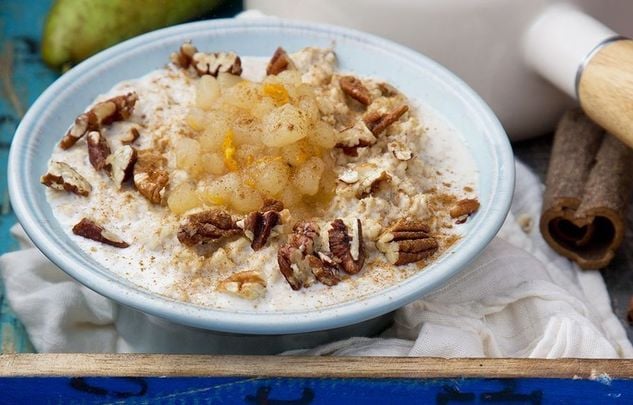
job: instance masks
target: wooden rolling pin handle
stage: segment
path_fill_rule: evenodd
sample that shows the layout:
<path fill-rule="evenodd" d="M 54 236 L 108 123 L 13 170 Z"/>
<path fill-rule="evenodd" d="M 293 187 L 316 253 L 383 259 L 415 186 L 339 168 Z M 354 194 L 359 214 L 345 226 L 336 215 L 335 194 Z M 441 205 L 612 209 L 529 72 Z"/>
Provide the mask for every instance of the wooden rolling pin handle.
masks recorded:
<path fill-rule="evenodd" d="M 579 75 L 577 83 L 577 92 L 580 104 L 587 115 L 595 122 L 633 149 L 633 40 L 621 38 L 604 44 L 588 59 Z"/>

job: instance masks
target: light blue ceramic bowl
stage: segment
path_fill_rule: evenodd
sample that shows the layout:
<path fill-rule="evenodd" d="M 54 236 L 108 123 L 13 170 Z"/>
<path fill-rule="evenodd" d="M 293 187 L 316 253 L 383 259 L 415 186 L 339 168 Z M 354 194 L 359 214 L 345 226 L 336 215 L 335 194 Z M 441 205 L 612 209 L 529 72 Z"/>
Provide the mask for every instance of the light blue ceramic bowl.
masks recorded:
<path fill-rule="evenodd" d="M 8 172 L 11 200 L 15 211 L 26 232 L 42 252 L 63 270 L 83 284 L 103 295 L 147 313 L 179 323 L 217 331 L 250 334 L 285 334 L 325 330 L 358 323 L 390 312 L 441 286 L 458 273 L 483 250 L 500 228 L 509 209 L 514 183 L 514 166 L 512 152 L 505 132 L 487 105 L 464 83 L 441 66 L 420 54 L 389 41 L 357 31 L 324 25 L 273 19 L 239 20 L 230 19 L 192 23 L 153 32 L 125 42 L 96 55 L 65 74 L 45 91 L 30 109 L 17 129 L 10 152 Z M 113 274 L 79 249 L 66 235 L 52 214 L 39 178 L 45 171 L 51 151 L 77 115 L 98 95 L 122 80 L 136 78 L 165 65 L 171 52 L 190 39 L 202 50 L 233 50 L 241 55 L 270 57 L 277 46 L 293 51 L 306 46 L 334 46 L 341 69 L 384 78 L 410 97 L 419 99 L 435 108 L 458 129 L 462 140 L 474 157 L 480 174 L 479 193 L 481 209 L 465 227 L 465 236 L 444 255 L 422 272 L 399 284 L 359 300 L 308 312 L 289 311 L 270 314 L 216 310 L 175 301 L 149 292 Z"/>

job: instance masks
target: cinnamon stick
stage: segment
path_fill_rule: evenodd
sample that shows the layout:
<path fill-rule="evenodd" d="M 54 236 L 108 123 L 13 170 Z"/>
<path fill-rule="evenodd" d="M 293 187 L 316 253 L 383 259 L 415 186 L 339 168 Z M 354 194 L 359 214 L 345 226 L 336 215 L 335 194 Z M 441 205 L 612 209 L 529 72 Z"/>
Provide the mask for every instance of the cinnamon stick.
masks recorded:
<path fill-rule="evenodd" d="M 626 211 L 633 186 L 633 151 L 594 123 L 579 109 L 574 109 L 567 112 L 561 120 L 556 131 L 547 175 L 540 229 L 545 241 L 558 253 L 574 261 L 583 269 L 598 269 L 607 265 L 613 258 L 624 237 Z"/>

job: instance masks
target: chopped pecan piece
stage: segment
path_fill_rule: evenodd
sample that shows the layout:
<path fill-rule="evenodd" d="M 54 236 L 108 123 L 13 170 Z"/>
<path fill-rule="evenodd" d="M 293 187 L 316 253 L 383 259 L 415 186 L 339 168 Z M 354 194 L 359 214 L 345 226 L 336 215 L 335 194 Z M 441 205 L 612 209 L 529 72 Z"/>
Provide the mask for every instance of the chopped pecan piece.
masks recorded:
<path fill-rule="evenodd" d="M 266 293 L 266 282 L 257 271 L 243 271 L 234 274 L 219 283 L 217 289 L 220 291 L 236 295 L 249 300 L 254 300 L 264 296 Z"/>
<path fill-rule="evenodd" d="M 340 279 L 338 270 L 339 266 L 328 256 L 319 252 L 318 257 L 313 255 L 307 256 L 307 261 L 312 273 L 319 282 L 328 286 L 333 286 L 339 283 Z"/>
<path fill-rule="evenodd" d="M 65 150 L 70 148 L 72 146 L 81 138 L 90 131 L 99 129 L 99 126 L 96 114 L 89 110 L 88 112 L 80 114 L 75 120 L 73 125 L 62 139 L 60 143 L 60 147 Z"/>
<path fill-rule="evenodd" d="M 398 90 L 394 87 L 387 83 L 382 82 L 382 83 L 377 84 L 382 96 L 387 97 L 391 97 L 395 96 L 399 94 Z"/>
<path fill-rule="evenodd" d="M 168 173 L 165 168 L 166 164 L 166 159 L 158 152 L 151 150 L 138 151 L 137 160 L 133 170 L 133 178 L 134 184 L 140 193 L 151 202 L 155 204 L 160 204 L 163 200 L 165 196 L 165 192 L 169 182 L 169 178 Z"/>
<path fill-rule="evenodd" d="M 172 53 L 170 56 L 171 61 L 177 66 L 184 69 L 188 69 L 191 65 L 193 61 L 193 56 L 198 52 L 197 47 L 193 46 L 191 42 L 184 42 L 181 46 L 177 52 Z"/>
<path fill-rule="evenodd" d="M 379 238 L 376 244 L 377 248 L 386 255 L 387 260 L 391 263 L 397 265 L 402 265 L 419 261 L 431 256 L 437 251 L 439 246 L 436 240 L 429 234 L 430 229 L 427 225 L 416 219 L 404 219 L 398 221 L 383 233 Z"/>
<path fill-rule="evenodd" d="M 136 127 L 132 127 L 120 140 L 123 145 L 129 145 L 133 143 L 140 137 L 140 133 Z"/>
<path fill-rule="evenodd" d="M 363 84 L 361 80 L 353 76 L 342 76 L 339 80 L 339 85 L 341 89 L 345 94 L 354 99 L 363 105 L 367 106 L 372 103 L 371 95 L 369 91 Z"/>
<path fill-rule="evenodd" d="M 193 55 L 192 59 L 193 65 L 197 72 L 201 76 L 207 74 L 217 77 L 218 73 L 224 72 L 239 76 L 242 73 L 241 60 L 239 56 L 232 52 L 226 52 L 206 53 L 198 52 Z"/>
<path fill-rule="evenodd" d="M 479 201 L 476 199 L 463 199 L 458 201 L 451 209 L 449 213 L 452 218 L 458 218 L 457 223 L 464 223 L 467 219 L 470 216 L 478 210 L 480 205 Z"/>
<path fill-rule="evenodd" d="M 277 258 L 280 271 L 286 279 L 293 290 L 298 290 L 303 287 L 307 287 L 314 282 L 314 275 L 306 257 L 310 256 L 314 253 L 316 240 L 319 235 L 319 228 L 317 224 L 310 222 L 299 222 L 293 226 L 293 232 L 289 237 L 287 242 L 279 248 Z"/>
<path fill-rule="evenodd" d="M 87 136 L 87 143 L 89 160 L 92 166 L 98 171 L 105 169 L 107 165 L 107 159 L 111 152 L 109 145 L 104 136 L 98 131 L 91 131 Z"/>
<path fill-rule="evenodd" d="M 96 104 L 87 112 L 80 115 L 76 118 L 75 122 L 68 132 L 61 140 L 60 145 L 61 149 L 67 149 L 74 145 L 79 139 L 89 132 L 94 131 L 98 131 L 102 126 L 110 124 L 115 121 L 127 120 L 131 115 L 138 97 L 136 93 L 129 93 L 125 95 L 118 96 Z"/>
<path fill-rule="evenodd" d="M 96 105 L 95 110 L 99 105 L 108 106 L 103 108 L 102 114 L 95 112 L 98 117 L 100 125 L 108 125 L 116 121 L 123 121 L 129 119 L 133 112 L 135 105 L 138 100 L 138 95 L 133 92 L 125 95 L 117 96 Z M 114 108 L 112 112 L 112 105 L 114 105 Z"/>
<path fill-rule="evenodd" d="M 244 220 L 243 227 L 245 235 L 252 241 L 251 246 L 253 250 L 257 251 L 264 247 L 268 240 L 274 227 L 281 223 L 281 217 L 279 213 L 283 208 L 283 203 L 276 200 L 266 200 L 261 210 L 259 211 L 249 213 Z"/>
<path fill-rule="evenodd" d="M 225 211 L 219 210 L 209 210 L 196 214 L 190 215 L 185 223 L 181 225 L 177 235 L 178 240 L 183 244 L 189 247 L 206 244 L 230 237 L 240 235 L 244 232 L 238 227 L 235 220 L 230 214 Z"/>
<path fill-rule="evenodd" d="M 75 234 L 79 236 L 113 246 L 119 248 L 125 248 L 129 247 L 129 244 L 116 235 L 106 230 L 101 226 L 89 219 L 83 218 L 80 222 L 73 226 L 72 231 Z"/>
<path fill-rule="evenodd" d="M 134 170 L 134 166 L 137 159 L 137 153 L 135 149 L 128 145 L 124 145 L 108 156 L 106 162 L 110 169 L 110 175 L 117 189 L 120 190 L 123 183 L 131 178 Z"/>
<path fill-rule="evenodd" d="M 78 195 L 84 196 L 88 196 L 92 188 L 88 181 L 69 165 L 63 162 L 51 161 L 49 164 L 48 172 L 40 178 L 41 183 L 53 189 L 63 191 L 71 192 Z"/>
<path fill-rule="evenodd" d="M 292 289 L 296 291 L 304 287 L 310 286 L 314 281 L 314 276 L 310 270 L 306 265 L 305 256 L 300 249 L 288 244 L 284 244 L 279 249 L 277 255 L 277 259 L 280 271 Z"/>
<path fill-rule="evenodd" d="M 340 219 L 335 219 L 330 225 L 328 232 L 329 249 L 332 254 L 334 261 L 338 263 L 345 272 L 349 274 L 357 274 L 362 268 L 365 260 L 364 245 L 362 233 L 362 226 L 359 219 L 353 222 L 352 237 L 348 234 L 346 224 Z"/>
<path fill-rule="evenodd" d="M 284 49 L 279 46 L 275 51 L 268 64 L 266 70 L 266 75 L 276 75 L 280 73 L 285 70 L 289 69 L 294 68 L 294 64 Z"/>
<path fill-rule="evenodd" d="M 368 129 L 376 136 L 383 132 L 386 128 L 398 120 L 404 113 L 408 111 L 409 107 L 407 105 L 403 105 L 395 108 L 393 110 L 387 113 L 382 114 L 375 111 L 371 113 L 366 114 L 363 119 Z"/>

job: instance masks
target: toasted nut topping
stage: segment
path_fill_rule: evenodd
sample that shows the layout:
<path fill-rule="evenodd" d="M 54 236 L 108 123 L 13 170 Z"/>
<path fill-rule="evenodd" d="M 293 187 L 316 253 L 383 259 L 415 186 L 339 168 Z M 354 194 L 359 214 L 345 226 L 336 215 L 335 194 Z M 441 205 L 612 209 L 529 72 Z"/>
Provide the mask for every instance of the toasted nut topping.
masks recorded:
<path fill-rule="evenodd" d="M 353 126 L 346 128 L 339 132 L 338 137 L 339 140 L 335 147 L 341 148 L 346 155 L 355 157 L 358 156 L 358 148 L 371 146 L 376 143 L 377 139 L 362 121 L 358 121 Z"/>
<path fill-rule="evenodd" d="M 165 196 L 165 192 L 169 182 L 169 178 L 168 173 L 165 168 L 166 164 L 166 159 L 158 152 L 151 150 L 138 151 L 137 160 L 133 170 L 133 180 L 136 187 L 141 194 L 151 202 L 155 204 L 161 204 Z"/>
<path fill-rule="evenodd" d="M 91 110 L 78 116 L 73 125 L 65 136 L 61 139 L 60 146 L 63 149 L 67 149 L 74 145 L 77 141 L 87 133 L 91 131 L 99 131 L 103 126 L 108 125 L 115 121 L 127 120 L 131 115 L 138 97 L 136 93 L 128 93 L 128 94 L 112 98 L 94 105 Z"/>
<path fill-rule="evenodd" d="M 370 113 L 365 115 L 363 119 L 368 128 L 373 134 L 377 136 L 385 130 L 389 126 L 398 120 L 404 113 L 408 111 L 409 107 L 406 105 L 402 105 L 385 114 L 383 114 L 376 112 Z"/>
<path fill-rule="evenodd" d="M 133 143 L 140 137 L 140 133 L 137 128 L 133 127 L 121 138 L 121 143 L 124 145 L 129 145 Z"/>
<path fill-rule="evenodd" d="M 280 73 L 285 70 L 289 69 L 294 68 L 294 64 L 284 49 L 279 46 L 274 53 L 266 68 L 266 75 L 276 75 Z"/>
<path fill-rule="evenodd" d="M 87 143 L 89 160 L 92 166 L 98 171 L 105 169 L 107 165 L 107 159 L 111 152 L 108 144 L 104 136 L 98 131 L 91 131 L 87 136 Z"/>
<path fill-rule="evenodd" d="M 88 196 L 92 188 L 85 178 L 69 165 L 63 162 L 51 161 L 49 164 L 48 172 L 40 178 L 40 182 L 49 187 L 56 190 L 71 192 L 78 195 L 84 196 Z"/>
<path fill-rule="evenodd" d="M 198 52 L 197 48 L 190 43 L 192 42 L 186 42 L 181 45 L 178 51 L 171 54 L 170 57 L 171 61 L 177 66 L 184 69 L 188 69 L 192 63 L 194 54 Z"/>
<path fill-rule="evenodd" d="M 330 286 L 336 285 L 340 280 L 338 268 L 337 264 L 328 256 L 320 252 L 317 256 L 311 255 L 307 256 L 307 263 L 311 269 L 312 273 L 319 282 L 325 285 Z"/>
<path fill-rule="evenodd" d="M 392 141 L 387 146 L 388 150 L 393 154 L 395 158 L 401 161 L 406 161 L 410 160 L 413 156 L 412 151 L 407 147 L 401 143 L 396 141 Z"/>
<path fill-rule="evenodd" d="M 75 234 L 82 237 L 120 248 L 126 248 L 130 245 L 114 234 L 106 230 L 101 226 L 89 219 L 83 218 L 80 222 L 73 226 L 72 231 Z"/>
<path fill-rule="evenodd" d="M 372 101 L 371 96 L 369 91 L 363 84 L 361 80 L 355 77 L 351 76 L 344 76 L 339 79 L 339 85 L 343 92 L 350 97 L 354 99 L 363 105 L 368 106 Z"/>
<path fill-rule="evenodd" d="M 73 125 L 62 139 L 59 146 L 63 149 L 68 149 L 76 143 L 81 138 L 90 131 L 97 130 L 99 127 L 97 117 L 92 111 L 88 111 L 88 112 L 80 114 L 75 120 Z"/>
<path fill-rule="evenodd" d="M 449 213 L 452 218 L 458 218 L 457 223 L 462 223 L 466 221 L 469 216 L 470 216 L 478 210 L 480 205 L 479 201 L 476 199 L 464 199 L 457 202 L 451 209 Z"/>
<path fill-rule="evenodd" d="M 137 153 L 135 149 L 128 145 L 124 145 L 116 150 L 115 152 L 108 156 L 106 163 L 110 168 L 110 175 L 117 189 L 120 190 L 124 182 L 132 178 L 132 176 L 137 158 Z"/>
<path fill-rule="evenodd" d="M 248 300 L 254 300 L 263 297 L 266 293 L 266 282 L 257 271 L 243 271 L 234 274 L 219 283 L 217 289 L 220 291 L 232 294 Z"/>
<path fill-rule="evenodd" d="M 228 238 L 233 236 L 242 235 L 243 231 L 237 225 L 235 220 L 230 214 L 225 211 L 219 210 L 209 210 L 196 214 L 190 215 L 185 223 L 181 225 L 177 235 L 178 240 L 183 244 L 187 246 L 193 246 L 206 244 Z"/>
<path fill-rule="evenodd" d="M 277 259 L 280 271 L 287 281 L 293 290 L 298 290 L 304 287 L 309 287 L 314 281 L 315 277 L 306 258 L 314 253 L 315 247 L 315 239 L 317 239 L 319 234 L 319 228 L 316 223 L 308 222 L 298 222 L 293 228 L 293 232 L 289 237 L 287 243 L 281 246 L 278 251 Z"/>
<path fill-rule="evenodd" d="M 257 251 L 264 247 L 268 240 L 274 227 L 281 223 L 281 217 L 279 213 L 283 208 L 283 203 L 276 200 L 266 200 L 261 210 L 259 211 L 249 213 L 244 220 L 243 227 L 245 235 L 252 241 L 251 246 L 253 250 Z"/>
<path fill-rule="evenodd" d="M 241 61 L 240 57 L 231 52 L 224 52 L 208 53 L 196 52 L 192 58 L 194 67 L 200 76 L 207 74 L 217 77 L 218 73 L 224 72 L 239 76 L 242 72 Z"/>
<path fill-rule="evenodd" d="M 391 263 L 397 265 L 402 265 L 419 261 L 432 255 L 437 251 L 439 246 L 435 238 L 429 235 L 430 229 L 427 225 L 416 219 L 401 219 L 384 232 L 379 238 L 376 244 L 377 248 L 386 255 L 387 260 Z"/>
<path fill-rule="evenodd" d="M 351 274 L 357 274 L 362 268 L 365 260 L 364 245 L 362 234 L 362 227 L 359 218 L 354 223 L 351 238 L 347 232 L 347 227 L 341 219 L 337 219 L 332 222 L 328 231 L 329 247 L 330 251 L 335 262 L 337 262 L 346 273 Z"/>
<path fill-rule="evenodd" d="M 398 95 L 399 93 L 397 89 L 389 84 L 384 82 L 378 84 L 378 87 L 380 91 L 382 96 L 387 97 L 392 97 Z"/>

